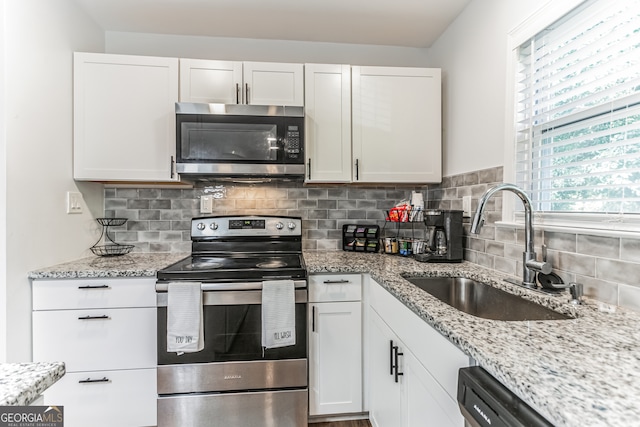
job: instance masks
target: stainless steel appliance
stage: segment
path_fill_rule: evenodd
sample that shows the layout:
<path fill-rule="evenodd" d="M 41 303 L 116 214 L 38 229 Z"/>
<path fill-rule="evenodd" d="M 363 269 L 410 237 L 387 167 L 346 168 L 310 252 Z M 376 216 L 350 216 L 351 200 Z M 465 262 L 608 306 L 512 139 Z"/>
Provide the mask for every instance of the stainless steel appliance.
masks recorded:
<path fill-rule="evenodd" d="M 422 257 L 426 262 L 461 262 L 463 259 L 463 211 L 453 210 L 428 210 L 424 212 L 424 222 L 427 228 L 428 240 L 428 252 L 426 256 Z"/>
<path fill-rule="evenodd" d="M 554 426 L 544 418 L 482 368 L 478 366 L 459 369 L 457 400 L 462 414 L 465 419 L 465 426 L 480 427 L 550 427 Z"/>
<path fill-rule="evenodd" d="M 156 286 L 158 307 L 158 427 L 209 426 L 241 427 L 258 426 L 298 427 L 307 425 L 308 411 L 307 354 L 307 274 L 301 248 L 301 219 L 293 217 L 254 216 L 218 216 L 193 219 L 191 228 L 192 252 L 190 256 L 159 272 Z M 203 351 L 179 355 L 167 352 L 167 291 L 169 282 L 196 281 L 201 283 L 203 296 L 204 347 Z M 295 286 L 295 345 L 271 349 L 262 348 L 261 298 L 263 286 L 276 279 L 291 279 Z"/>
<path fill-rule="evenodd" d="M 176 170 L 182 177 L 194 180 L 221 177 L 229 178 L 246 177 L 294 178 L 303 180 L 305 171 L 304 157 L 304 118 L 303 107 L 182 103 L 176 103 L 176 129 L 177 133 Z"/>

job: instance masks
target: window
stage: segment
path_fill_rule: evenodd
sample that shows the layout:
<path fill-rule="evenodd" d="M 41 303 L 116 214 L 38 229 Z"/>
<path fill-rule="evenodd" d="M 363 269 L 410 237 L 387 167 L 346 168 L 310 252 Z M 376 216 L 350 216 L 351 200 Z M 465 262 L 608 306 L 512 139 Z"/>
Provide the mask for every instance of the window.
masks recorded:
<path fill-rule="evenodd" d="M 577 213 L 622 214 L 640 214 L 640 0 L 591 0 L 583 3 L 564 17 L 517 47 L 516 84 L 515 182 L 529 193 L 536 211 L 573 214 Z"/>

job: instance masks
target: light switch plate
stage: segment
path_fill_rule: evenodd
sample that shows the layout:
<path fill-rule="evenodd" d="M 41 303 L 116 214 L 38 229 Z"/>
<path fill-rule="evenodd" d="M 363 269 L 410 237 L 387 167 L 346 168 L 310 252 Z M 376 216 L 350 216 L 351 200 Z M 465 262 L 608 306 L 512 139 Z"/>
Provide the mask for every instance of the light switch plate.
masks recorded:
<path fill-rule="evenodd" d="M 202 195 L 200 201 L 200 213 L 210 214 L 213 211 L 212 206 L 212 199 L 211 195 Z"/>
<path fill-rule="evenodd" d="M 79 214 L 83 213 L 83 198 L 82 193 L 69 191 L 66 194 L 66 210 L 67 214 Z"/>

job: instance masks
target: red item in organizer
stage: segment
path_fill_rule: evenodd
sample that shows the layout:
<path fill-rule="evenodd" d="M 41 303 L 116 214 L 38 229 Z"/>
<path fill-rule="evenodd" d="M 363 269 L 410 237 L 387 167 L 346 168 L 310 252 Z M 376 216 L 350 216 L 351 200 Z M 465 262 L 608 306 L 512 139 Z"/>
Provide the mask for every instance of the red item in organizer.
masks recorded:
<path fill-rule="evenodd" d="M 409 208 L 406 206 L 399 206 L 391 209 L 389 212 L 388 220 L 392 222 L 407 222 L 409 217 Z"/>

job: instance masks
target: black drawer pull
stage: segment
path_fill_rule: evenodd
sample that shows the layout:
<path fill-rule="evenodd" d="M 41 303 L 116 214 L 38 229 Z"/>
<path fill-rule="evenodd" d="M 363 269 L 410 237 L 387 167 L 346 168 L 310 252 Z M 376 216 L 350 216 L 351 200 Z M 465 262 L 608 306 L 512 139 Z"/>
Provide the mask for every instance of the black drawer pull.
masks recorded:
<path fill-rule="evenodd" d="M 110 316 L 106 315 L 98 316 L 87 316 L 89 315 L 85 316 L 78 317 L 78 320 L 106 320 L 110 319 Z"/>
<path fill-rule="evenodd" d="M 350 283 L 350 280 L 342 279 L 338 280 L 326 280 L 322 283 L 327 284 L 343 284 Z"/>
<path fill-rule="evenodd" d="M 100 383 L 111 382 L 108 378 L 104 377 L 100 379 L 94 379 L 88 378 L 84 380 L 79 380 L 78 382 L 81 384 Z"/>
<path fill-rule="evenodd" d="M 86 285 L 82 286 L 78 286 L 78 289 L 88 290 L 95 289 L 108 289 L 111 287 L 108 285 Z"/>

